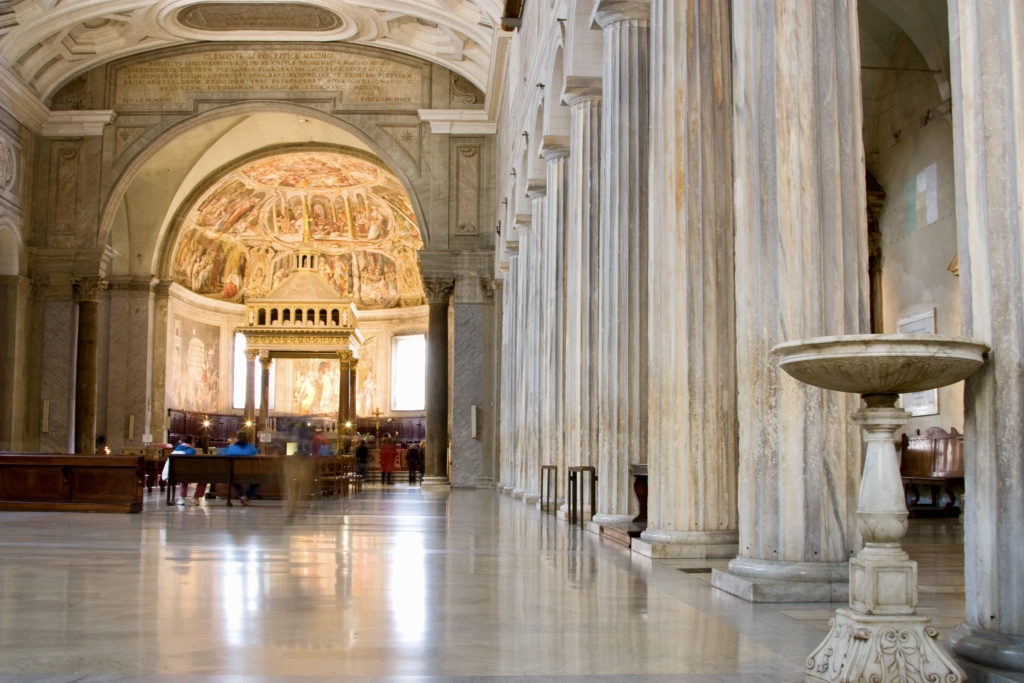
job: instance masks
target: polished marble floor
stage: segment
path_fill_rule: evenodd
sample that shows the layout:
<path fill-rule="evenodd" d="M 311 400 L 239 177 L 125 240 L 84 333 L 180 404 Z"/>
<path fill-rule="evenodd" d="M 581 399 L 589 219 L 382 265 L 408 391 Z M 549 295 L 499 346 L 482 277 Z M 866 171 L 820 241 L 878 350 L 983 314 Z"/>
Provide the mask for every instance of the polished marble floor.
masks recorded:
<path fill-rule="evenodd" d="M 145 511 L 137 515 L 0 512 L 0 681 L 19 683 L 86 681 L 251 681 L 329 679 L 453 681 L 462 680 L 799 681 L 807 654 L 822 640 L 833 604 L 753 605 L 710 588 L 709 562 L 651 562 L 494 491 L 369 487 L 356 497 L 315 503 L 289 519 L 280 503 L 260 500 L 254 506 L 226 508 L 218 500 L 187 508 L 165 507 L 157 492 L 147 495 Z M 943 633 L 961 621 L 963 611 L 962 532 L 955 520 L 920 520 L 913 522 L 907 548 L 921 564 L 921 608 Z"/>

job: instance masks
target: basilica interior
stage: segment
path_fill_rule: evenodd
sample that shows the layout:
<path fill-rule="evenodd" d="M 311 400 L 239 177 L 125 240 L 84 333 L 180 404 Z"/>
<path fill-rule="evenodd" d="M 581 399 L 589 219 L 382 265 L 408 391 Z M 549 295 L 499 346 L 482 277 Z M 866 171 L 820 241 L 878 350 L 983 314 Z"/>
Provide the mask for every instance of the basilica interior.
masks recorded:
<path fill-rule="evenodd" d="M 1006 0 L 258 0 L 0 0 L 0 324 L 0 623 L 0 679 L 18 681 L 379 679 L 462 680 L 481 678 L 736 681 L 1024 681 L 1024 400 L 1024 12 Z M 67 490 L 73 458 L 144 458 L 201 435 L 211 450 L 247 431 L 265 458 L 301 457 L 315 428 L 346 456 L 354 439 L 424 444 L 422 475 L 387 487 L 371 477 L 344 497 L 304 501 L 296 515 L 271 498 L 232 508 L 213 495 L 184 508 L 132 477 L 137 514 L 95 513 L 20 496 L 42 466 Z"/>

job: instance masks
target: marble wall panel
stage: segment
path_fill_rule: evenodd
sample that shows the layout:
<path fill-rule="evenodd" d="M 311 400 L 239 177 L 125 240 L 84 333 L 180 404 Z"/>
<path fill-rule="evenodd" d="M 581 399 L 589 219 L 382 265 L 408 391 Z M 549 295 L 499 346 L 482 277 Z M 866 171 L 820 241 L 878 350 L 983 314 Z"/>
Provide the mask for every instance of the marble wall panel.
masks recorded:
<path fill-rule="evenodd" d="M 41 385 L 41 400 L 43 404 L 41 418 L 40 450 L 44 452 L 69 452 L 73 450 L 72 443 L 74 427 L 72 405 L 74 389 L 77 317 L 74 302 L 69 301 L 50 301 L 46 303 L 42 343 L 43 347 Z"/>
<path fill-rule="evenodd" d="M 484 319 L 484 305 L 473 303 L 456 303 L 454 307 L 454 322 L 452 356 L 452 381 L 451 484 L 456 487 L 476 487 L 483 476 L 483 452 L 482 427 L 485 416 L 484 380 L 482 373 L 485 340 Z M 475 406 L 476 414 L 476 434 L 472 432 L 471 416 Z"/>

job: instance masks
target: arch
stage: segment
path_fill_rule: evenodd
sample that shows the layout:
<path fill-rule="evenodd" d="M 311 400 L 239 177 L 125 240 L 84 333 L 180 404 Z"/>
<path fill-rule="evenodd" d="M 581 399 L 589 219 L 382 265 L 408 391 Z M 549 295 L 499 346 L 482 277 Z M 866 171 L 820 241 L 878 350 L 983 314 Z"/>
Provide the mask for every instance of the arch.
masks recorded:
<path fill-rule="evenodd" d="M 125 199 L 133 184 L 156 159 L 184 135 L 227 119 L 240 118 L 229 129 L 259 115 L 285 114 L 317 121 L 344 132 L 359 141 L 377 158 L 377 162 L 396 175 L 410 199 L 426 247 L 430 242 L 430 228 L 425 209 L 425 198 L 430 192 L 428 167 L 425 162 L 423 171 L 401 153 L 398 144 L 374 126 L 360 127 L 350 122 L 307 106 L 286 102 L 266 101 L 225 105 L 197 114 L 148 136 L 142 147 L 123 168 L 107 194 L 99 222 L 98 245 L 108 243 Z M 165 208 L 148 266 L 151 272 L 156 273 L 160 255 L 159 246 L 166 241 L 166 234 L 181 202 L 194 188 L 186 188 L 189 175 L 202 159 L 202 154 L 187 169 L 177 190 L 177 201 L 171 199 Z M 287 144 L 312 148 L 321 143 L 314 140 L 298 140 Z M 259 148 L 254 146 L 238 157 L 248 156 Z"/>
<path fill-rule="evenodd" d="M 564 31 L 560 30 L 558 34 L 558 41 L 554 43 L 554 50 L 551 63 L 549 85 L 545 93 L 545 104 L 546 120 L 544 124 L 544 135 L 569 138 L 571 127 L 571 121 L 569 107 L 562 102 L 565 85 L 564 60 L 564 51 L 563 47 Z"/>

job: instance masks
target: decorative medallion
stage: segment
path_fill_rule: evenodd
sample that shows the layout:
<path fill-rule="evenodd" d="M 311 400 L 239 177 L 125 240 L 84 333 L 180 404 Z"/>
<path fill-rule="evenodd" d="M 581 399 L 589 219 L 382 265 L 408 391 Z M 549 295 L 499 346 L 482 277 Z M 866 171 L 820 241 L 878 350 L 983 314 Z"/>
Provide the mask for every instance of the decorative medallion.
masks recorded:
<path fill-rule="evenodd" d="M 208 31 L 332 31 L 342 26 L 344 22 L 339 16 L 321 7 L 305 3 L 289 2 L 272 4 L 252 2 L 214 2 L 187 6 L 177 13 L 177 20 L 187 28 Z"/>

